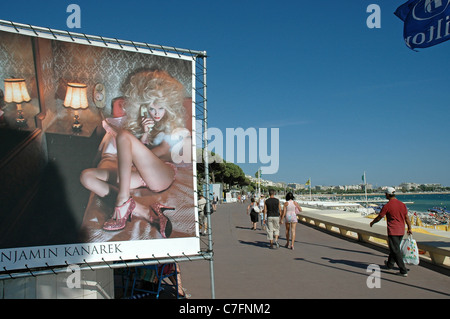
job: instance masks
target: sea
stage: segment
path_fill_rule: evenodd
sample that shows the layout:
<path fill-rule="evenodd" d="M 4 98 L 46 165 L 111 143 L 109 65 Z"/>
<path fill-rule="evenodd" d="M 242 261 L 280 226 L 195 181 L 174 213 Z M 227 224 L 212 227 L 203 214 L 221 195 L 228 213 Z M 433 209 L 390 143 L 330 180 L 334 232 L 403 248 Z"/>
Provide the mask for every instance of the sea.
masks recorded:
<path fill-rule="evenodd" d="M 409 211 L 413 212 L 422 213 L 427 213 L 430 208 L 437 207 L 442 207 L 450 209 L 450 194 L 430 193 L 428 194 L 397 194 L 396 196 L 400 201 L 405 202 L 407 206 Z M 368 196 L 368 198 L 375 198 L 372 196 Z"/>

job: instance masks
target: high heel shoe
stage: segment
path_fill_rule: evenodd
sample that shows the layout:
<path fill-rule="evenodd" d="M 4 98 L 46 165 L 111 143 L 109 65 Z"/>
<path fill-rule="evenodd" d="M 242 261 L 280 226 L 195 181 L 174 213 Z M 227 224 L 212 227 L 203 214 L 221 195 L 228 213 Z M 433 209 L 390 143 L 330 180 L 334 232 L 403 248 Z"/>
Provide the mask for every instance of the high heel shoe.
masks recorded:
<path fill-rule="evenodd" d="M 166 210 L 175 210 L 175 208 L 166 206 L 159 203 L 156 203 L 149 206 L 158 217 L 159 219 L 159 230 L 161 234 L 164 238 L 170 237 L 172 230 L 172 225 L 170 220 L 165 216 L 163 212 Z"/>
<path fill-rule="evenodd" d="M 112 215 L 117 217 L 113 217 L 106 221 L 103 226 L 103 229 L 109 231 L 116 231 L 125 228 L 126 223 L 127 221 L 131 221 L 131 215 L 136 206 L 136 203 L 132 197 L 130 197 L 125 203 L 120 206 L 116 206 L 114 209 L 114 214 Z M 119 218 L 116 216 L 120 216 L 121 211 L 127 204 L 128 206 L 126 213 L 122 216 L 124 217 Z"/>

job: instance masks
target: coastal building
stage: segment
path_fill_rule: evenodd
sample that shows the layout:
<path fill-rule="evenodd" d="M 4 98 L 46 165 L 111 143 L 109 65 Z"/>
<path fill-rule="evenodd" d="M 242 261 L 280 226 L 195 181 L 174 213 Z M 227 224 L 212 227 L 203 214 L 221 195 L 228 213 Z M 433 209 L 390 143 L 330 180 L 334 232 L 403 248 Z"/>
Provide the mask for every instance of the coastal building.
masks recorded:
<path fill-rule="evenodd" d="M 423 190 L 427 191 L 434 190 L 438 190 L 443 187 L 441 184 L 437 183 L 420 184 L 411 182 L 405 182 L 398 185 L 375 186 L 371 184 L 338 185 L 334 186 L 335 185 L 322 186 L 324 185 L 312 185 L 312 189 L 318 191 L 325 192 L 348 191 L 352 192 L 359 191 L 364 191 L 364 185 L 368 191 L 383 191 L 386 187 L 391 186 L 396 188 L 399 192 L 404 191 L 408 191 Z M 309 189 L 307 185 L 294 182 L 284 183 L 286 182 L 275 182 L 261 178 L 260 182 L 261 186 L 268 187 L 289 188 L 295 191 L 299 191 Z M 258 182 L 258 178 L 254 177 L 255 176 L 245 175 L 251 182 L 256 183 Z"/>
<path fill-rule="evenodd" d="M 414 183 L 401 183 L 398 187 L 398 188 L 402 189 L 406 189 L 404 190 L 409 191 L 419 188 L 420 184 Z"/>
<path fill-rule="evenodd" d="M 443 186 L 439 183 L 431 183 L 421 184 L 408 182 L 404 182 L 397 186 L 397 188 L 405 191 L 424 190 L 430 191 L 431 190 L 433 191 L 441 189 Z"/>
<path fill-rule="evenodd" d="M 294 190 L 294 191 L 298 190 L 302 190 L 306 188 L 305 184 L 292 183 L 288 183 L 287 186 L 288 187 Z"/>

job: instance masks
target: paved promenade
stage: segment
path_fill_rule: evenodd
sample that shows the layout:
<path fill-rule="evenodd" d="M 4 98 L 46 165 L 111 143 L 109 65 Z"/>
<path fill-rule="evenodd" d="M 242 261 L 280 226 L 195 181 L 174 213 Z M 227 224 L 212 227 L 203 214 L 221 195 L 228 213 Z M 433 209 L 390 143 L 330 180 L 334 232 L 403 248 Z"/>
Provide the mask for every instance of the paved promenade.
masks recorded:
<path fill-rule="evenodd" d="M 280 249 L 269 250 L 265 232 L 259 229 L 255 231 L 251 230 L 250 218 L 246 213 L 247 204 L 231 203 L 220 205 L 212 217 L 214 251 L 215 299 L 284 299 L 311 298 L 315 299 L 330 298 L 362 298 L 366 299 L 379 298 L 391 298 L 450 299 L 450 280 L 449 271 L 437 271 L 434 266 L 423 263 L 418 266 L 409 266 L 409 276 L 405 278 L 397 275 L 398 269 L 388 271 L 381 266 L 387 257 L 386 251 L 320 230 L 310 225 L 297 224 L 297 236 L 294 251 L 285 248 L 285 227 L 281 224 L 280 239 Z M 211 299 L 210 261 L 193 261 L 180 263 L 183 285 L 191 294 L 193 299 Z M 381 270 L 380 288 L 368 288 L 367 279 L 372 273 L 367 272 L 367 267 L 371 264 L 379 265 Z M 206 244 L 206 237 L 202 237 Z"/>

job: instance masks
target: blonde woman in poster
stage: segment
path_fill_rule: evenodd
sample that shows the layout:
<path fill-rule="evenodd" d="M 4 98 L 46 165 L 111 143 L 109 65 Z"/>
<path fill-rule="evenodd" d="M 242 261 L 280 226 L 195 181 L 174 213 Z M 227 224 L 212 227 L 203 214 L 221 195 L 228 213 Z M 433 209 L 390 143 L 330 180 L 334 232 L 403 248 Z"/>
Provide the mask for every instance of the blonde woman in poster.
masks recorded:
<path fill-rule="evenodd" d="M 114 210 L 111 217 L 103 224 L 103 229 L 109 231 L 118 231 L 124 228 L 133 215 L 147 219 L 150 223 L 159 223 L 160 232 L 163 237 L 169 237 L 171 232 L 171 223 L 163 212 L 176 209 L 156 203 L 149 208 L 140 206 L 131 195 L 130 190 L 142 187 L 146 187 L 155 192 L 161 192 L 169 188 L 176 178 L 177 170 L 171 159 L 171 151 L 174 145 L 180 142 L 180 134 L 173 134 L 184 127 L 184 113 L 183 100 L 185 95 L 183 85 L 164 71 L 158 70 L 142 69 L 129 76 L 123 88 L 124 96 L 123 110 L 124 114 L 120 121 L 104 123 L 105 130 L 115 137 L 113 143 L 117 151 L 117 168 L 93 168 L 82 171 L 81 182 L 85 187 L 101 197 L 107 196 L 113 191 L 117 191 Z"/>

